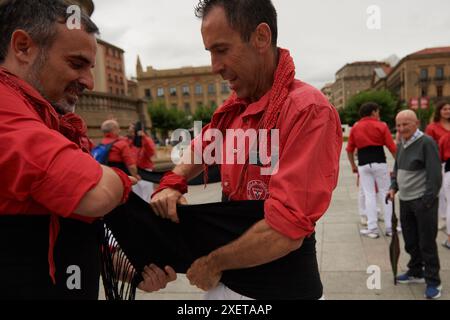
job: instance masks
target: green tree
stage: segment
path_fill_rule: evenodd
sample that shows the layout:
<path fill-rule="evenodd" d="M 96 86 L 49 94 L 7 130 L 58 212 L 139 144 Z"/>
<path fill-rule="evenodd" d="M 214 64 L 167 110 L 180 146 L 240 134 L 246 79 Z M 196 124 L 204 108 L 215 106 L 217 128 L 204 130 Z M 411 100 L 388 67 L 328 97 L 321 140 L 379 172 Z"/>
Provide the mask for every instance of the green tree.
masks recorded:
<path fill-rule="evenodd" d="M 178 129 L 190 129 L 192 126 L 192 121 L 190 117 L 183 111 L 176 109 L 167 109 L 163 102 L 158 102 L 154 103 L 150 103 L 148 110 L 150 115 L 152 119 L 154 135 L 159 132 L 163 140 L 169 136 L 169 132 Z"/>
<path fill-rule="evenodd" d="M 205 125 L 211 122 L 212 116 L 215 110 L 214 106 L 204 107 L 206 106 L 200 105 L 196 110 L 193 116 L 193 120 L 196 121 L 202 121 L 203 125 Z"/>
<path fill-rule="evenodd" d="M 367 102 L 374 102 L 381 106 L 380 112 L 381 120 L 388 123 L 389 127 L 394 128 L 395 126 L 395 117 L 398 110 L 398 102 L 391 92 L 384 90 L 382 91 L 365 91 L 358 94 L 354 96 L 350 99 L 343 112 L 342 117 L 343 122 L 352 126 L 360 119 L 359 110 L 362 105 Z"/>

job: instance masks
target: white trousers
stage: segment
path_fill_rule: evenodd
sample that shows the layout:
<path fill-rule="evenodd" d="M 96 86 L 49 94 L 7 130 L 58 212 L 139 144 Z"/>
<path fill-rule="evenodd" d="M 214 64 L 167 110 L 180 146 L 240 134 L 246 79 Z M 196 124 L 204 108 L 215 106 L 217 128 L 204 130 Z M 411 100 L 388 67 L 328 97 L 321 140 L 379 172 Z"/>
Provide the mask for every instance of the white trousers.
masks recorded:
<path fill-rule="evenodd" d="M 446 172 L 448 173 L 445 173 L 443 181 L 443 187 L 446 198 L 446 199 L 450 199 L 450 172 Z M 450 201 L 447 201 L 446 213 L 447 233 L 449 236 L 450 234 Z"/>
<path fill-rule="evenodd" d="M 439 200 L 439 217 L 442 218 L 448 217 L 447 205 L 448 205 L 447 199 L 450 199 L 448 194 L 445 189 L 445 174 L 446 176 L 445 169 L 445 164 L 443 164 L 442 173 L 444 178 L 441 190 L 440 189 Z"/>
<path fill-rule="evenodd" d="M 215 288 L 206 292 L 205 297 L 204 295 L 204 300 L 219 300 L 217 301 L 224 300 L 247 300 L 245 301 L 255 300 L 239 294 L 233 291 L 220 282 L 219 285 Z"/>
<path fill-rule="evenodd" d="M 368 221 L 368 229 L 377 233 L 378 229 L 377 198 L 375 183 L 378 187 L 378 190 L 381 196 L 385 197 L 389 191 L 390 185 L 390 178 L 387 164 L 383 163 L 373 163 L 359 167 L 360 183 L 364 193 L 365 201 L 365 210 Z M 385 225 L 386 231 L 392 231 L 392 202 L 385 203 L 384 198 L 382 204 L 384 215 Z"/>
<path fill-rule="evenodd" d="M 254 299 L 249 298 L 245 296 L 239 294 L 233 291 L 220 282 L 219 285 L 215 288 L 205 293 L 204 300 L 215 301 L 233 300 L 237 301 L 239 300 L 250 301 L 254 301 Z M 323 296 L 323 297 L 318 300 L 325 300 L 325 296 Z"/>

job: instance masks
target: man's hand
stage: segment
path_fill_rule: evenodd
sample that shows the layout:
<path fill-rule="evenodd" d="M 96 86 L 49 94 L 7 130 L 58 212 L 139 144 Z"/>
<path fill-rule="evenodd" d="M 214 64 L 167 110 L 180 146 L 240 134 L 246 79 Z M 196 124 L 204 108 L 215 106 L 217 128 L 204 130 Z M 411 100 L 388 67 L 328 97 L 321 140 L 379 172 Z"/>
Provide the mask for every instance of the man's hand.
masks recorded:
<path fill-rule="evenodd" d="M 177 213 L 177 204 L 187 205 L 187 201 L 179 191 L 172 189 L 168 188 L 160 192 L 154 196 L 150 203 L 151 206 L 155 214 L 163 218 L 168 219 L 176 223 L 179 223 L 179 219 Z"/>
<path fill-rule="evenodd" d="M 139 180 L 132 176 L 129 176 L 130 182 L 131 180 L 132 185 L 136 185 L 138 181 Z"/>
<path fill-rule="evenodd" d="M 395 196 L 397 192 L 396 190 L 391 189 L 386 196 L 386 204 L 389 201 L 393 201 L 395 200 Z"/>
<path fill-rule="evenodd" d="M 142 271 L 142 276 L 144 280 L 139 284 L 138 288 L 146 292 L 153 292 L 158 291 L 165 288 L 169 282 L 176 281 L 177 277 L 176 273 L 172 267 L 166 266 L 164 271 L 155 265 L 154 264 L 145 267 L 143 273 Z"/>
<path fill-rule="evenodd" d="M 359 173 L 358 168 L 357 166 L 352 166 L 352 172 L 356 174 L 358 174 Z"/>
<path fill-rule="evenodd" d="M 217 287 L 221 279 L 222 275 L 222 271 L 218 270 L 211 265 L 209 257 L 202 257 L 195 261 L 187 272 L 187 277 L 190 281 L 190 284 L 197 287 L 202 290 L 207 291 Z"/>

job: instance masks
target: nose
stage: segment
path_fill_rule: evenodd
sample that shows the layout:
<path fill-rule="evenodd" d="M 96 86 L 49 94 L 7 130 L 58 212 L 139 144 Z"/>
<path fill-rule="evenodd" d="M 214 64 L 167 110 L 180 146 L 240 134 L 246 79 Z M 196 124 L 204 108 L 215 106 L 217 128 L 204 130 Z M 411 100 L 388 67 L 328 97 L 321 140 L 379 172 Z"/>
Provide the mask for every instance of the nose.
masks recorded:
<path fill-rule="evenodd" d="M 93 76 L 91 70 L 88 70 L 82 74 L 79 80 L 79 83 L 83 85 L 84 87 L 90 91 L 92 91 L 94 88 L 94 83 Z"/>
<path fill-rule="evenodd" d="M 211 60 L 212 68 L 212 72 L 216 74 L 221 74 L 224 69 L 224 65 L 220 59 L 216 56 L 213 54 L 211 54 Z"/>

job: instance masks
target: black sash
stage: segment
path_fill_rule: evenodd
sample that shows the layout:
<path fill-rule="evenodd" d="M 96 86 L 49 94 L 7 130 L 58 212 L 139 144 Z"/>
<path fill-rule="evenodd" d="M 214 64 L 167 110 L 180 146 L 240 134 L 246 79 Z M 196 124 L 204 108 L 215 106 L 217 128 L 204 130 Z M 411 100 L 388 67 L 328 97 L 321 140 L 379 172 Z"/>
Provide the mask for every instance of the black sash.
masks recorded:
<path fill-rule="evenodd" d="M 145 265 L 153 263 L 161 267 L 168 265 L 173 267 L 179 273 L 185 273 L 191 265 L 197 258 L 208 255 L 212 251 L 231 242 L 239 237 L 253 225 L 264 218 L 264 202 L 258 201 L 231 202 L 189 206 L 182 206 L 178 208 L 180 224 L 175 224 L 167 220 L 162 219 L 153 214 L 148 204 L 132 194 L 128 203 L 116 209 L 105 218 L 106 225 L 139 275 Z M 269 264 L 243 270 L 226 271 L 223 275 L 221 282 L 234 291 L 248 297 L 261 300 L 270 299 L 307 299 L 316 300 L 322 297 L 323 290 L 316 257 L 315 236 L 305 240 L 302 247 L 287 256 Z M 135 284 L 141 280 L 137 279 Z"/>
<path fill-rule="evenodd" d="M 373 163 L 386 163 L 386 157 L 383 146 L 369 146 L 369 147 L 358 149 L 358 158 L 359 166 L 362 166 Z"/>
<path fill-rule="evenodd" d="M 98 229 L 102 227 L 97 223 L 92 225 L 69 219 L 60 219 L 60 230 L 54 251 L 54 260 L 56 268 L 56 286 L 51 280 L 49 273 L 48 253 L 49 247 L 49 230 L 50 216 L 0 216 L 0 300 L 97 300 L 99 292 L 100 260 L 100 234 Z M 81 290 L 76 289 L 70 290 L 67 284 L 68 280 L 71 286 L 77 283 L 71 281 L 70 276 L 76 274 L 68 267 L 75 266 L 80 269 Z"/>

